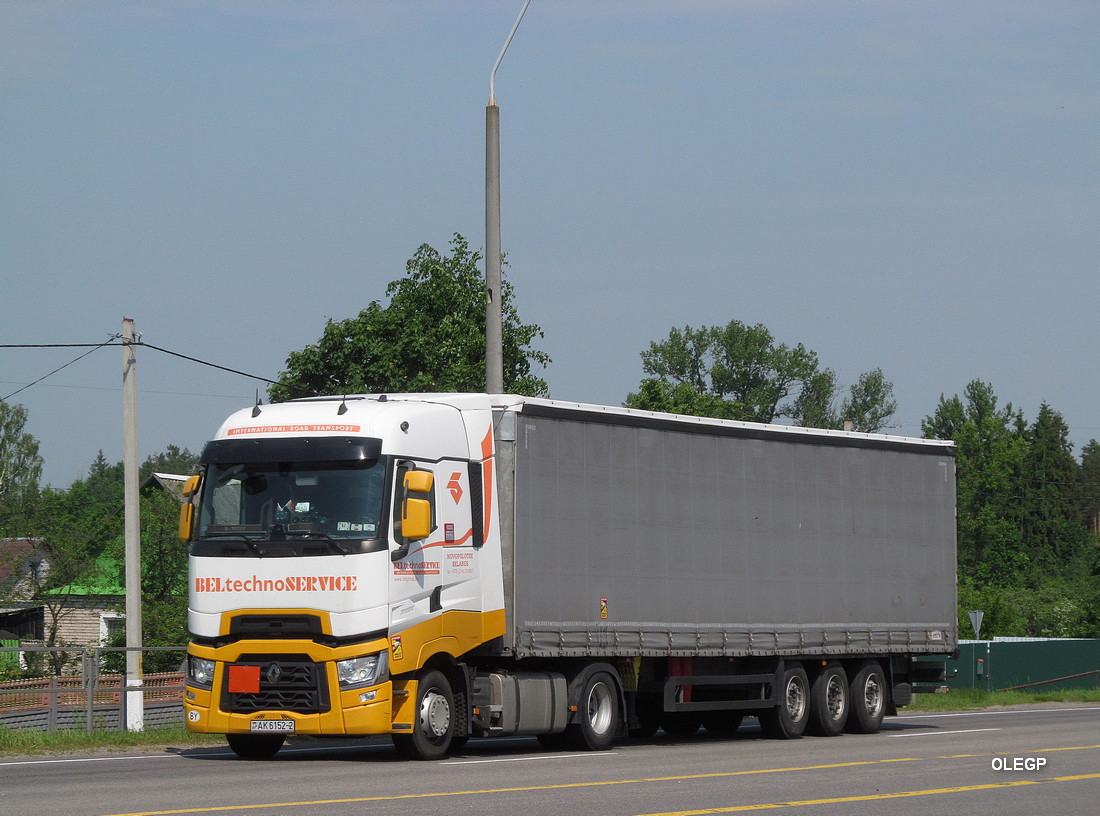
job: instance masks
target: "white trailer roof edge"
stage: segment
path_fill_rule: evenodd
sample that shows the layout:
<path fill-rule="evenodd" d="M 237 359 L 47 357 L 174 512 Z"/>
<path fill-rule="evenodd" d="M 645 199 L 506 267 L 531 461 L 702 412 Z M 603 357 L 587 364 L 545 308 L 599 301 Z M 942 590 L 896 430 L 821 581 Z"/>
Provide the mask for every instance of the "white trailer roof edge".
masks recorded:
<path fill-rule="evenodd" d="M 486 400 L 494 410 L 513 410 L 533 415 L 597 419 L 614 424 L 674 428 L 684 431 L 761 438 L 784 438 L 820 444 L 849 444 L 855 447 L 919 448 L 925 451 L 952 454 L 956 445 L 953 441 L 869 433 L 739 421 L 641 410 L 628 408 L 509 394 L 442 393 L 388 393 L 317 397 L 294 401 L 337 401 L 344 400 L 407 401 L 444 404 L 459 408 L 473 408 L 479 400 Z"/>
<path fill-rule="evenodd" d="M 956 444 L 950 440 L 937 440 L 902 436 L 750 422 L 649 411 L 635 409 L 511 395 L 491 395 L 495 408 L 517 410 L 535 415 L 552 416 L 601 417 L 614 424 L 640 425 L 670 428 L 677 427 L 686 432 L 709 432 L 725 435 L 767 438 L 785 437 L 823 444 L 863 444 L 874 447 L 922 447 L 930 452 L 953 453 Z"/>

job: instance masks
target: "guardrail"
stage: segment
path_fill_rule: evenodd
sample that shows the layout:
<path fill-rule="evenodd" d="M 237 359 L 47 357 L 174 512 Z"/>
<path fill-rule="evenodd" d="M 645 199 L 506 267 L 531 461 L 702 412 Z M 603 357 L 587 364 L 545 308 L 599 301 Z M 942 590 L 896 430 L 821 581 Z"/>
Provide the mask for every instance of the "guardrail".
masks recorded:
<path fill-rule="evenodd" d="M 67 657 L 69 663 L 79 667 L 79 674 L 22 679 L 0 683 L 0 726 L 49 731 L 84 728 L 89 733 L 97 728 L 125 730 L 127 721 L 128 692 L 142 691 L 145 726 L 177 725 L 183 722 L 183 699 L 185 680 L 183 671 L 144 674 L 141 686 L 128 687 L 122 674 L 103 672 L 104 658 L 110 654 L 136 650 L 123 647 L 58 648 L 33 646 L 0 649 L 0 658 L 4 653 L 19 652 L 23 655 L 45 653 Z M 141 652 L 179 652 L 182 664 L 185 647 L 144 647 Z"/>

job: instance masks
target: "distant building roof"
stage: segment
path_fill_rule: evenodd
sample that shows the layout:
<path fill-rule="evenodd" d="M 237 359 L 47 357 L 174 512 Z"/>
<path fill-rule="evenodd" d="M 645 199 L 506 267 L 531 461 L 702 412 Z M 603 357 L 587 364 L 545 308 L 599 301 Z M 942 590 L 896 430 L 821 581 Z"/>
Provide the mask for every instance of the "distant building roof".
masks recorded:
<path fill-rule="evenodd" d="M 141 487 L 143 489 L 150 487 L 159 487 L 172 495 L 182 501 L 183 497 L 182 493 L 184 484 L 189 477 L 185 475 L 162 473 L 153 473 L 142 482 Z"/>
<path fill-rule="evenodd" d="M 20 573 L 19 578 L 26 569 L 26 561 L 36 550 L 40 549 L 43 543 L 40 539 L 26 538 L 0 539 L 0 585 L 4 584 L 14 573 Z"/>

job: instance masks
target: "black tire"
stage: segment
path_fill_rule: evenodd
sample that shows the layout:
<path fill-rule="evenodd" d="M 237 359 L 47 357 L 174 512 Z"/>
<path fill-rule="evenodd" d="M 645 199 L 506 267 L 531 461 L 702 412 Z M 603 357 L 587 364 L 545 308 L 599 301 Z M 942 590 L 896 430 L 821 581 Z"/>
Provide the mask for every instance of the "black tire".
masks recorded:
<path fill-rule="evenodd" d="M 796 739 L 803 736 L 809 717 L 809 682 L 804 670 L 798 663 L 787 666 L 782 676 L 777 693 L 777 706 L 757 712 L 761 728 L 765 736 L 775 739 Z"/>
<path fill-rule="evenodd" d="M 884 674 L 881 665 L 875 661 L 865 661 L 851 680 L 849 689 L 850 709 L 846 728 L 849 732 L 870 734 L 879 733 L 887 705 L 887 688 Z"/>
<path fill-rule="evenodd" d="M 260 760 L 269 759 L 275 756 L 281 748 L 285 740 L 285 735 L 281 734 L 226 734 L 228 745 L 239 758 L 249 760 Z"/>
<path fill-rule="evenodd" d="M 605 750 L 610 747 L 619 727 L 621 716 L 617 686 L 611 675 L 605 672 L 595 672 L 588 677 L 584 685 L 579 701 L 579 721 L 567 727 L 568 740 L 577 750 Z"/>
<path fill-rule="evenodd" d="M 835 736 L 841 733 L 848 718 L 850 707 L 849 684 L 847 675 L 842 666 L 838 664 L 825 667 L 815 678 L 811 687 L 810 702 L 810 718 L 807 726 L 810 733 L 820 736 Z"/>
<path fill-rule="evenodd" d="M 421 760 L 436 760 L 445 756 L 450 748 L 455 726 L 455 708 L 451 685 L 444 674 L 432 669 L 417 680 L 416 717 L 411 734 L 393 734 L 393 742 L 399 753 L 406 758 Z"/>
<path fill-rule="evenodd" d="M 671 736 L 686 737 L 694 735 L 702 725 L 702 718 L 699 713 L 674 711 L 665 713 L 662 719 L 661 726 L 664 731 Z"/>
<path fill-rule="evenodd" d="M 731 736 L 736 733 L 740 726 L 744 715 L 739 711 L 730 710 L 726 711 L 716 711 L 704 712 L 701 723 L 708 733 L 716 734 L 722 736 Z"/>

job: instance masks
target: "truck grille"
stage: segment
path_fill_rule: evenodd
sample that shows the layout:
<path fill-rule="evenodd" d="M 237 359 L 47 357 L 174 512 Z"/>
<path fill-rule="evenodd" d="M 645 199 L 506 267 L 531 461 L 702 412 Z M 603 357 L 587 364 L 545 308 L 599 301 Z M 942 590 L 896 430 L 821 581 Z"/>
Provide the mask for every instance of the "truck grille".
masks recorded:
<path fill-rule="evenodd" d="M 223 688 L 223 709 L 230 713 L 252 713 L 275 710 L 303 713 L 317 713 L 328 711 L 330 706 L 324 666 L 313 662 L 305 656 L 293 655 L 280 655 L 274 656 L 251 655 L 243 657 L 234 666 L 259 666 L 260 687 L 258 692 L 229 692 L 228 670 Z"/>

